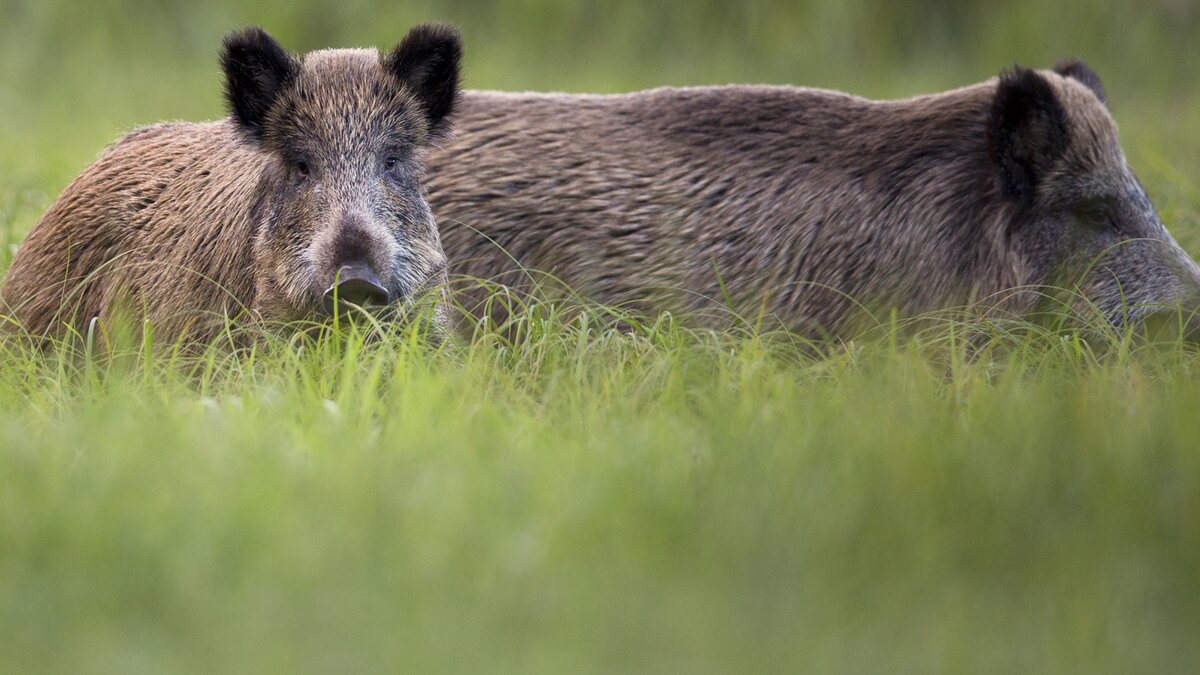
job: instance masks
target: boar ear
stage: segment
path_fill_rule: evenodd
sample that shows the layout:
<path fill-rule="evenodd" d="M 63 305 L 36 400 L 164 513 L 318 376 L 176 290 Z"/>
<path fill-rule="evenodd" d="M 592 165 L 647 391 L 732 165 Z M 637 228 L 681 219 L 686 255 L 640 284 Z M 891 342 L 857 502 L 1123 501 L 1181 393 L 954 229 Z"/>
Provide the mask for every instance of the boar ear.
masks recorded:
<path fill-rule="evenodd" d="M 458 99 L 462 42 L 458 30 L 446 24 L 431 23 L 418 26 L 410 31 L 406 36 L 384 59 L 385 68 L 403 84 L 417 99 L 423 107 L 429 121 L 430 131 L 435 135 L 443 133 L 447 125 L 446 118 L 453 110 Z"/>
<path fill-rule="evenodd" d="M 1000 77 L 990 115 L 988 132 L 989 150 L 999 176 L 1000 186 L 1007 197 L 1023 203 L 1031 202 L 1041 178 L 1064 153 L 1069 142 L 1070 127 L 1066 114 L 1054 91 L 1046 79 L 1034 71 L 1017 66 L 1013 71 L 1004 73 Z"/>
<path fill-rule="evenodd" d="M 1102 104 L 1107 105 L 1107 99 L 1104 87 L 1099 77 L 1090 67 L 1080 60 L 1072 59 L 1060 60 L 1053 69 L 1058 74 L 1078 81 L 1088 87 L 1095 94 Z"/>
<path fill-rule="evenodd" d="M 264 120 L 283 88 L 291 81 L 298 69 L 296 61 L 273 38 L 260 28 L 252 27 L 231 33 L 225 38 L 220 61 L 226 78 L 225 93 L 230 112 L 243 127 L 256 139 L 261 139 Z"/>

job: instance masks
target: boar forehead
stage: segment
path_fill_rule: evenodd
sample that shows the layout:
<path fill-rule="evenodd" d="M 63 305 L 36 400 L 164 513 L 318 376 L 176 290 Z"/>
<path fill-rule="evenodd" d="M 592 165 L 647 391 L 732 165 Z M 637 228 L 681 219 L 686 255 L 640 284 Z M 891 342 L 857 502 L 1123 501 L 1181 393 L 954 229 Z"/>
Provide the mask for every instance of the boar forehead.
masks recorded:
<path fill-rule="evenodd" d="M 1122 196 L 1140 191 L 1127 163 L 1121 147 L 1116 124 L 1108 110 L 1087 87 L 1072 79 L 1050 74 L 1051 81 L 1070 116 L 1071 139 L 1059 170 L 1060 175 L 1051 179 L 1051 184 L 1059 187 L 1059 195 L 1067 202 L 1082 199 Z"/>
<path fill-rule="evenodd" d="M 412 150 L 426 142 L 425 122 L 415 99 L 397 79 L 384 70 L 379 52 L 371 50 L 341 50 L 313 51 L 304 57 L 299 74 L 272 111 L 263 137 L 267 146 L 287 156 L 304 155 L 330 160 L 367 153 Z"/>

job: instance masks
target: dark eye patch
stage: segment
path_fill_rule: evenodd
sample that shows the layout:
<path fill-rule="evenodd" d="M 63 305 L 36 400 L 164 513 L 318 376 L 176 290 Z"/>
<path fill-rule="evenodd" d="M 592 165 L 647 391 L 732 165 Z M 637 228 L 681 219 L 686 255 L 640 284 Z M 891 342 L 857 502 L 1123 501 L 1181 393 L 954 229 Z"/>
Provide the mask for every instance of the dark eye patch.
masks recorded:
<path fill-rule="evenodd" d="M 1095 196 L 1085 198 L 1076 203 L 1072 210 L 1075 217 L 1079 220 L 1098 225 L 1104 224 L 1108 221 L 1113 220 L 1116 213 L 1116 200 L 1109 196 Z"/>
<path fill-rule="evenodd" d="M 411 146 L 389 145 L 379 156 L 380 168 L 394 181 L 403 181 L 415 175 L 418 170 L 419 166 Z"/>
<path fill-rule="evenodd" d="M 314 169 L 313 156 L 298 145 L 292 146 L 286 146 L 278 151 L 280 156 L 287 167 L 298 175 L 303 176 L 311 175 Z"/>

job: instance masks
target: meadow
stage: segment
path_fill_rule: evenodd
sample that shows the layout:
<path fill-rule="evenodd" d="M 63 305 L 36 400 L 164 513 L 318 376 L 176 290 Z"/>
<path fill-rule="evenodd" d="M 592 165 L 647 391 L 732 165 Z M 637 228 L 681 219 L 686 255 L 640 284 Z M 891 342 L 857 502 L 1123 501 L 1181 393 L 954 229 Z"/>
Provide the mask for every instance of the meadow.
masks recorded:
<path fill-rule="evenodd" d="M 984 340 L 968 320 L 931 321 L 914 334 L 896 329 L 815 349 L 793 336 L 745 325 L 719 332 L 695 330 L 684 317 L 654 317 L 615 329 L 605 308 L 534 305 L 517 333 L 485 331 L 439 346 L 402 327 L 377 340 L 350 325 L 313 340 L 279 337 L 240 352 L 218 347 L 193 355 L 155 348 L 150 330 L 98 358 L 0 343 L 0 673 L 602 672 L 1179 673 L 1200 670 L 1200 360 L 1195 347 L 1036 325 L 993 326 Z M 462 25 L 468 46 L 467 87 L 613 92 L 660 85 L 767 82 L 823 86 L 874 97 L 903 97 L 977 82 L 1016 62 L 1045 67 L 1064 55 L 1084 58 L 1103 76 L 1128 157 L 1172 233 L 1194 256 L 1200 253 L 1200 5 L 1190 0 L 1037 3 L 871 2 L 484 0 L 324 3 L 40 2 L 0 0 L 0 268 L 59 191 L 123 131 L 164 119 L 212 119 L 223 115 L 215 56 L 221 35 L 237 25 L 261 23 L 297 52 L 327 46 L 390 46 L 416 21 L 443 18 Z"/>

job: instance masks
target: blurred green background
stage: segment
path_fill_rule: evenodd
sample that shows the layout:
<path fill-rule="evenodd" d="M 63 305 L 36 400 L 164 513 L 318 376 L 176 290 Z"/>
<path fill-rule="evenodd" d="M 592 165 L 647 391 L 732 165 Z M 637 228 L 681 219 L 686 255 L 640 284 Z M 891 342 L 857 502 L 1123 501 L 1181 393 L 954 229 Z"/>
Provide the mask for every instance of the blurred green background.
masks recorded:
<path fill-rule="evenodd" d="M 57 191 L 106 145 L 129 128 L 165 119 L 210 119 L 223 115 L 216 55 L 222 34 L 244 24 L 261 24 L 294 51 L 343 46 L 391 46 L 412 24 L 436 18 L 461 25 L 468 46 L 465 82 L 471 88 L 611 92 L 656 86 L 740 82 L 786 83 L 833 88 L 873 97 L 901 97 L 955 87 L 988 78 L 1013 62 L 1046 68 L 1065 55 L 1086 59 L 1103 77 L 1127 139 L 1136 139 L 1131 157 L 1142 172 L 1197 168 L 1197 74 L 1200 70 L 1200 3 L 1195 0 L 962 2 L 953 0 L 922 0 L 905 2 L 770 0 L 415 0 L 381 3 L 358 0 L 335 2 L 186 2 L 179 0 L 99 0 L 87 3 L 4 0 L 0 17 L 0 185 Z"/>

